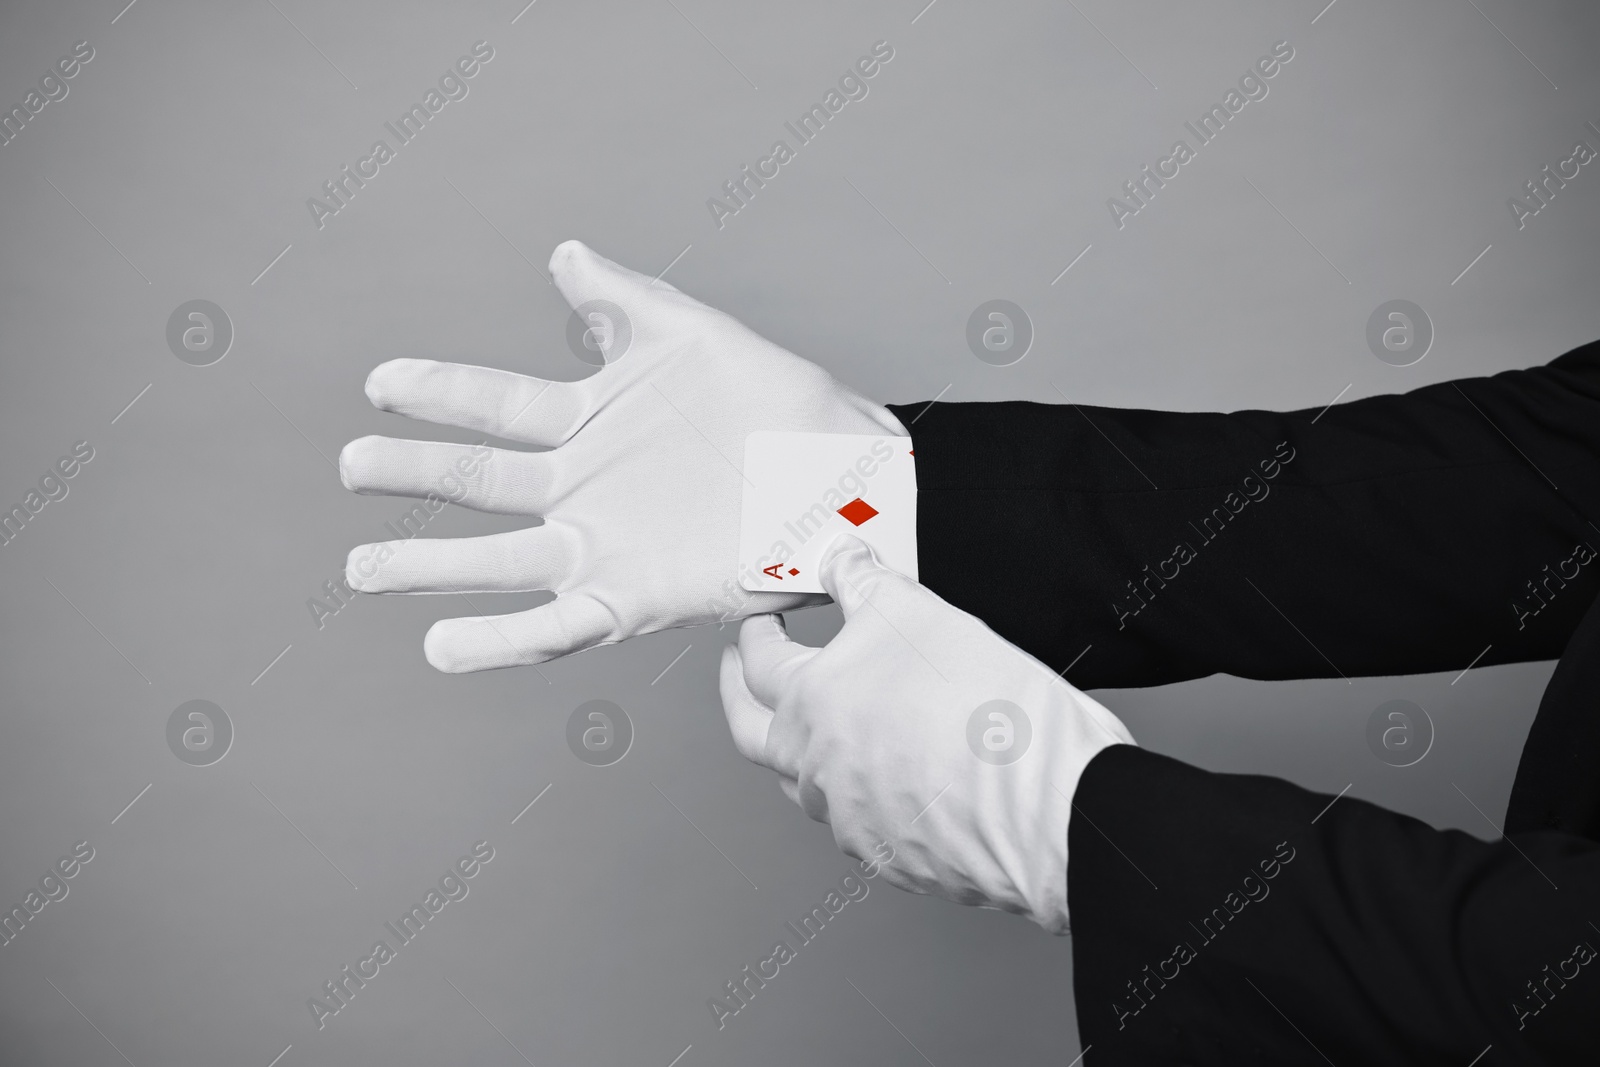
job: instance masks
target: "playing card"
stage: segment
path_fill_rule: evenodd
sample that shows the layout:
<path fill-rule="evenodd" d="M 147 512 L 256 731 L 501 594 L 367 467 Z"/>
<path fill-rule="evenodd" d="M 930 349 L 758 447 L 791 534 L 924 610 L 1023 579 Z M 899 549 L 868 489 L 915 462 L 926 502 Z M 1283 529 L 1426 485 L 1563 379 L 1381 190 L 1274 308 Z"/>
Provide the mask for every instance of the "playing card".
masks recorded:
<path fill-rule="evenodd" d="M 917 577 L 916 530 L 916 482 L 911 438 L 901 436 L 757 431 L 746 438 L 739 565 L 740 585 L 751 591 L 825 592 L 818 579 L 818 562 L 824 549 L 838 533 L 849 532 L 872 545 L 881 562 L 913 579 Z"/>

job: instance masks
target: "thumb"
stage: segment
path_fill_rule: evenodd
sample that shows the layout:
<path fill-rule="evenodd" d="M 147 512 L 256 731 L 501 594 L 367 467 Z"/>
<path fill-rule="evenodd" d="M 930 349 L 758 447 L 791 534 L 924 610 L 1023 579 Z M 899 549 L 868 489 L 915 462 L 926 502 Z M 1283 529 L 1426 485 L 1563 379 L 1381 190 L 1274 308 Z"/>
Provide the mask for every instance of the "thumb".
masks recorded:
<path fill-rule="evenodd" d="M 653 290 L 657 292 L 677 292 L 669 283 L 640 274 L 602 256 L 579 240 L 567 240 L 556 246 L 548 263 L 552 280 L 570 306 L 575 309 L 589 302 L 604 300 L 618 305 L 631 314 L 642 296 Z"/>
<path fill-rule="evenodd" d="M 824 551 L 820 564 L 819 581 L 840 607 L 848 621 L 873 599 L 876 589 L 886 582 L 903 576 L 881 564 L 870 545 L 846 532 L 837 536 Z"/>

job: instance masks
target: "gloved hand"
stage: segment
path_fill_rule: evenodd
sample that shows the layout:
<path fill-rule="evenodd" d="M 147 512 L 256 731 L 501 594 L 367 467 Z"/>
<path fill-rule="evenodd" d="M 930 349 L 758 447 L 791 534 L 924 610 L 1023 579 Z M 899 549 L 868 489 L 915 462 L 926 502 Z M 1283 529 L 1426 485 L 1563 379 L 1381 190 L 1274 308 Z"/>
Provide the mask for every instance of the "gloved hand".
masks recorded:
<path fill-rule="evenodd" d="M 778 616 L 765 614 L 744 621 L 737 646 L 724 650 L 720 690 L 736 748 L 743 756 L 780 774 L 785 792 L 813 819 L 830 823 L 841 850 L 863 859 L 877 841 L 889 841 L 897 858 L 883 869 L 889 882 L 911 891 L 1022 914 L 1054 933 L 1067 932 L 1067 833 L 1077 781 L 1092 756 L 1112 743 L 1135 743 L 1119 719 L 976 619 L 877 561 L 869 545 L 843 534 L 824 553 L 820 580 L 844 610 L 845 625 L 825 648 L 812 648 L 790 641 Z"/>
<path fill-rule="evenodd" d="M 423 642 L 428 662 L 454 673 L 536 663 L 636 635 L 824 602 L 820 595 L 745 592 L 736 581 L 745 438 L 753 429 L 906 435 L 889 410 L 851 392 L 822 369 L 768 342 L 731 317 L 601 257 L 576 240 L 557 246 L 549 264 L 555 285 L 574 309 L 600 299 L 620 308 L 631 331 L 614 321 L 602 339 L 607 365 L 579 382 L 550 382 L 497 369 L 404 358 L 378 365 L 365 383 L 368 397 L 381 409 L 554 450 L 538 453 L 366 436 L 349 443 L 339 457 L 343 484 L 360 493 L 426 497 L 447 483 L 462 488 L 450 498 L 480 511 L 544 517 L 543 525 L 477 538 L 404 540 L 359 546 L 350 553 L 346 578 L 357 591 L 387 593 L 555 591 L 557 599 L 530 611 L 490 617 L 441 620 Z"/>

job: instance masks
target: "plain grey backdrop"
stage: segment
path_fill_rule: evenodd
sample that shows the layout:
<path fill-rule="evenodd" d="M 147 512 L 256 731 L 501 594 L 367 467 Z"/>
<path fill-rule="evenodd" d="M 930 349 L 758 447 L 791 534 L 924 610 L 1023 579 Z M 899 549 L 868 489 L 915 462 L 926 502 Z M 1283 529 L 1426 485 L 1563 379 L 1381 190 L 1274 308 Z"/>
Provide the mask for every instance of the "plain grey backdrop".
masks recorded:
<path fill-rule="evenodd" d="M 592 372 L 564 343 L 568 309 L 542 274 L 552 246 L 571 236 L 723 309 L 879 401 L 1027 399 L 1193 410 L 1306 407 L 1543 362 L 1600 334 L 1595 288 L 1600 172 L 1588 165 L 1521 229 L 1506 201 L 1581 140 L 1600 147 L 1600 11 L 1577 0 L 1379 0 L 771 3 L 681 0 L 309 4 L 307 0 L 6 2 L 0 21 L 0 107 L 15 107 L 80 40 L 95 54 L 0 152 L 0 504 L 9 509 L 79 440 L 95 455 L 0 553 L 0 903 L 9 910 L 80 840 L 96 854 L 0 953 L 0 1063 L 37 1065 L 330 1064 L 1066 1064 L 1077 1055 L 1070 945 L 1019 919 L 902 894 L 878 881 L 721 1031 L 707 1006 L 851 865 L 730 743 L 716 693 L 715 662 L 732 630 L 671 631 L 531 669 L 451 678 L 426 666 L 420 640 L 433 619 L 476 612 L 459 597 L 363 598 L 319 624 L 306 602 L 410 503 L 346 493 L 331 463 L 346 440 L 366 434 L 466 439 L 371 409 L 361 388 L 371 366 L 397 356 L 448 358 L 567 380 Z M 1272 773 L 1492 837 L 1549 664 L 1423 677 L 1258 684 L 1221 677 L 1162 689 L 1097 693 L 1148 747 L 1215 769 Z M 308 1003 L 479 839 L 496 850 L 471 887 L 319 1031 Z M 881 39 L 895 56 L 798 157 L 719 230 L 706 204 Z M 1282 40 L 1295 57 L 1197 158 L 1119 230 L 1106 203 Z M 495 58 L 320 230 L 306 205 L 480 40 Z M 993 297 L 1023 306 L 1038 334 L 1026 359 L 997 369 L 967 350 L 967 315 Z M 624 707 L 637 733 L 626 759 L 597 769 L 568 751 L 567 717 L 592 698 Z M 1368 350 L 1367 317 L 1391 298 L 1420 304 L 1437 333 L 1426 359 L 1399 369 Z M 192 367 L 168 350 L 168 315 L 193 298 L 224 308 L 236 335 L 220 363 Z M 1390 767 L 1365 741 L 1372 710 L 1395 698 L 1426 709 L 1435 739 L 1421 763 Z M 193 698 L 223 707 L 236 733 L 225 759 L 197 768 L 168 749 L 167 719 Z M 447 508 L 427 536 L 490 532 L 515 522 Z M 800 639 L 825 640 L 838 618 L 830 608 L 795 619 Z M 486 611 L 531 606 L 539 597 L 484 597 Z"/>

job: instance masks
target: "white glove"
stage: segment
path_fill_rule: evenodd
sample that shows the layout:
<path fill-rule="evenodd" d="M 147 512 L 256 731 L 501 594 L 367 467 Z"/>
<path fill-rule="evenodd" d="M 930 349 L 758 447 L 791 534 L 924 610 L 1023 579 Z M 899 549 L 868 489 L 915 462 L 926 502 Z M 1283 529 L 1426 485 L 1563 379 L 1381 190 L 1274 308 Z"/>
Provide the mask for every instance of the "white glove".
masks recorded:
<path fill-rule="evenodd" d="M 747 619 L 722 660 L 721 693 L 735 745 L 743 756 L 782 775 L 784 790 L 812 819 L 830 823 L 841 850 L 861 859 L 881 840 L 893 845 L 897 859 L 884 868 L 888 880 L 901 888 L 1027 916 L 1053 934 L 1067 932 L 1067 833 L 1077 781 L 1091 758 L 1110 744 L 1135 742 L 1118 718 L 976 619 L 877 561 L 870 546 L 843 534 L 824 553 L 820 580 L 844 610 L 845 624 L 833 640 L 820 650 L 794 643 L 774 614 Z"/>
<path fill-rule="evenodd" d="M 852 393 L 822 369 L 768 342 L 731 317 L 601 257 L 576 240 L 557 246 L 549 263 L 554 282 L 574 309 L 600 299 L 620 308 L 628 323 L 603 322 L 606 364 L 596 375 L 575 382 L 552 382 L 489 368 L 411 359 L 394 360 L 375 367 L 365 386 L 370 400 L 384 410 L 554 450 L 536 453 L 370 436 L 350 442 L 340 454 L 341 479 L 356 492 L 452 500 L 477 510 L 545 518 L 543 525 L 476 538 L 400 540 L 358 547 L 349 554 L 346 580 L 363 592 L 416 593 L 555 591 L 556 600 L 529 611 L 501 616 L 441 620 L 423 642 L 428 661 L 441 671 L 462 672 L 536 663 L 654 631 L 825 602 L 821 595 L 748 593 L 736 583 L 745 437 L 753 430 L 907 434 L 889 410 Z"/>

